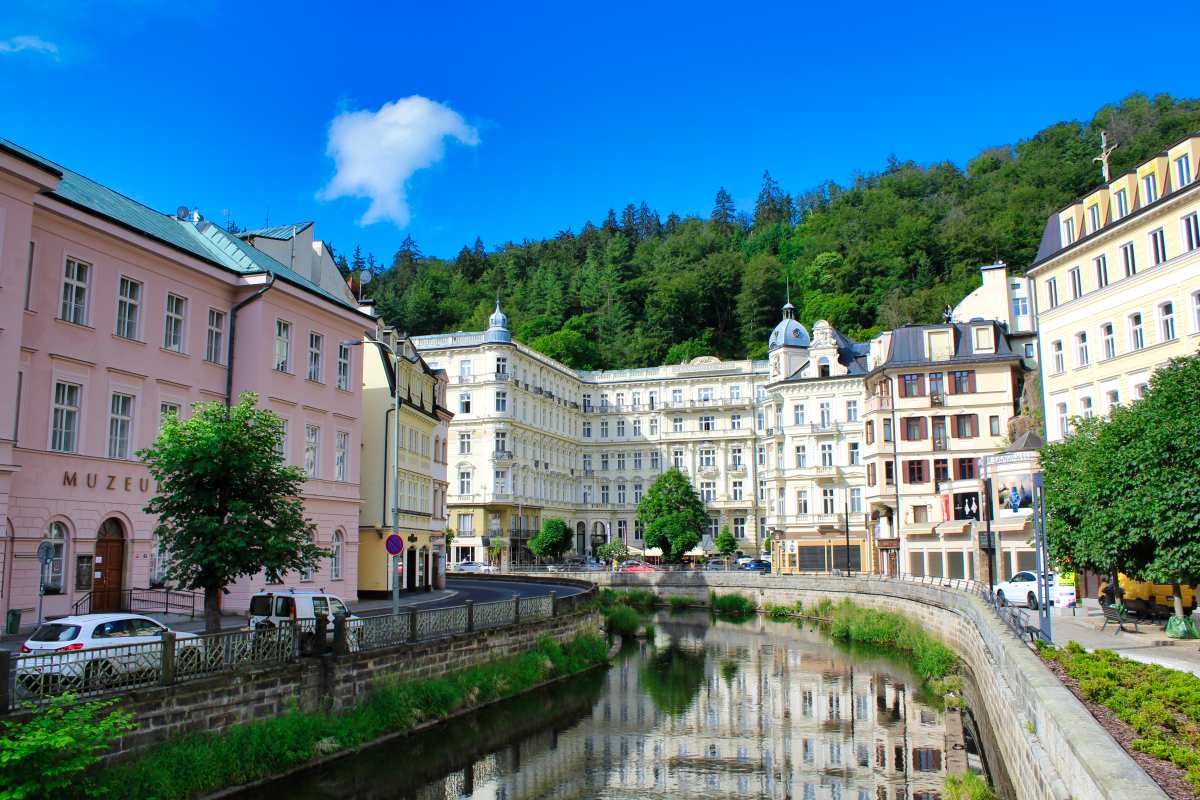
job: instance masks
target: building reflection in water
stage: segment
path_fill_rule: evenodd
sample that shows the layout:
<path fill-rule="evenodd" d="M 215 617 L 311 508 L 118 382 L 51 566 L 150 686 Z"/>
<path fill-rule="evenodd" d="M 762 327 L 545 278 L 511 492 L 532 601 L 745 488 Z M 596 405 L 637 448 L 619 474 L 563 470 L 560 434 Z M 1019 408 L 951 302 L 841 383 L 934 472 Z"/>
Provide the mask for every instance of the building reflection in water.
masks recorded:
<path fill-rule="evenodd" d="M 658 621 L 656 642 L 635 647 L 612 666 L 591 714 L 561 730 L 546 730 L 474 760 L 472 764 L 414 789 L 412 797 L 444 799 L 507 800 L 574 798 L 791 798 L 807 800 L 936 800 L 945 775 L 945 752 L 961 749 L 961 726 L 955 713 L 948 732 L 944 713 L 919 701 L 911 675 L 884 661 L 847 653 L 830 644 L 819 632 L 801 630 L 791 624 L 754 620 L 742 625 L 663 615 Z"/>

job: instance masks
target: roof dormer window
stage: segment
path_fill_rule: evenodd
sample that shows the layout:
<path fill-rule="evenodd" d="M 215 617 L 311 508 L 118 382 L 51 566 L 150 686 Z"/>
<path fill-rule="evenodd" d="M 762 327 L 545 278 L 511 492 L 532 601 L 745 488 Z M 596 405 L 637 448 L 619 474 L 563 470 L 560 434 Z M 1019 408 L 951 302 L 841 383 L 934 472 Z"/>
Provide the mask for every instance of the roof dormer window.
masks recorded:
<path fill-rule="evenodd" d="M 1129 212 L 1128 199 L 1128 195 L 1126 189 L 1120 189 L 1115 193 L 1116 209 L 1116 218 L 1120 219 L 1126 216 Z"/>
<path fill-rule="evenodd" d="M 1063 235 L 1064 245 L 1071 245 L 1075 240 L 1075 233 L 1074 218 L 1069 218 L 1063 221 Z"/>
<path fill-rule="evenodd" d="M 1088 234 L 1094 233 L 1100 228 L 1101 224 L 1100 209 L 1099 204 L 1094 204 L 1089 207 L 1088 212 Z"/>
<path fill-rule="evenodd" d="M 1142 203 L 1143 207 L 1154 202 L 1158 199 L 1158 193 L 1155 173 L 1152 172 L 1142 177 L 1143 196 Z"/>

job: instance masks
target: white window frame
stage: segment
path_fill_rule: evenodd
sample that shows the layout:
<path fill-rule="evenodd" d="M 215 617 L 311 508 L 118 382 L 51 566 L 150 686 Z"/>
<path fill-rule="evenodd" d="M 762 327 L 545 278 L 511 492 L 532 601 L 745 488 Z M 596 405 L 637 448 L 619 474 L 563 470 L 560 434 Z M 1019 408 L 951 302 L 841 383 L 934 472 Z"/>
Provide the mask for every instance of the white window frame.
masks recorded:
<path fill-rule="evenodd" d="M 1145 348 L 1144 317 L 1140 312 L 1134 312 L 1129 315 L 1128 320 L 1131 350 L 1135 351 L 1140 350 Z"/>
<path fill-rule="evenodd" d="M 308 478 L 314 479 L 319 477 L 320 459 L 320 427 L 311 423 L 306 423 L 305 430 L 304 471 Z"/>
<path fill-rule="evenodd" d="M 350 346 L 344 343 L 339 343 L 337 366 L 337 388 L 346 391 L 350 390 L 351 371 Z"/>
<path fill-rule="evenodd" d="M 142 283 L 122 274 L 118 281 L 118 292 L 115 336 L 129 340 L 136 341 L 140 340 L 141 302 L 144 287 Z"/>
<path fill-rule="evenodd" d="M 1077 360 L 1077 365 L 1081 367 L 1088 366 L 1090 362 L 1090 356 L 1086 331 L 1081 331 L 1076 334 Z"/>
<path fill-rule="evenodd" d="M 1179 337 L 1175 323 L 1174 305 L 1172 301 L 1166 301 L 1158 305 L 1159 328 L 1160 341 L 1165 342 L 1174 341 Z"/>
<path fill-rule="evenodd" d="M 339 529 L 333 533 L 330 548 L 330 580 L 342 580 L 342 567 L 344 555 L 344 535 Z"/>
<path fill-rule="evenodd" d="M 1158 200 L 1158 191 L 1156 174 L 1152 172 L 1143 176 L 1141 180 L 1143 195 L 1141 206 L 1144 207 Z"/>
<path fill-rule="evenodd" d="M 132 455 L 133 447 L 134 412 L 136 399 L 133 394 L 125 392 L 113 392 L 110 397 L 110 402 L 107 431 L 106 457 L 110 459 L 128 460 Z"/>
<path fill-rule="evenodd" d="M 89 262 L 67 256 L 64 264 L 62 288 L 60 297 L 59 318 L 70 323 L 85 326 L 89 325 L 90 284 L 94 266 Z"/>
<path fill-rule="evenodd" d="M 293 325 L 290 321 L 276 318 L 275 323 L 273 370 L 284 373 L 291 373 L 291 369 Z"/>
<path fill-rule="evenodd" d="M 1121 245 L 1123 274 L 1127 278 L 1132 277 L 1137 274 L 1136 254 L 1133 241 Z"/>
<path fill-rule="evenodd" d="M 214 364 L 223 364 L 225 360 L 224 344 L 226 313 L 218 309 L 209 307 L 207 315 L 205 360 Z"/>
<path fill-rule="evenodd" d="M 1191 170 L 1189 154 L 1185 153 L 1175 160 L 1176 176 L 1178 185 L 1177 188 L 1181 188 L 1191 182 Z"/>
<path fill-rule="evenodd" d="M 1148 237 L 1150 241 L 1150 246 L 1153 264 L 1156 265 L 1166 262 L 1168 258 L 1166 247 L 1165 234 L 1163 228 L 1159 227 L 1149 232 Z"/>
<path fill-rule="evenodd" d="M 186 297 L 168 291 L 164 306 L 163 341 L 163 349 L 171 352 L 186 353 L 186 323 L 188 307 L 188 301 Z"/>
<path fill-rule="evenodd" d="M 323 354 L 324 336 L 318 332 L 310 331 L 308 339 L 307 380 L 317 383 L 323 383 Z"/>
<path fill-rule="evenodd" d="M 1117 355 L 1117 350 L 1115 334 L 1115 326 L 1111 323 L 1104 323 L 1100 326 L 1104 356 L 1105 360 L 1113 358 Z"/>
<path fill-rule="evenodd" d="M 1101 254 L 1092 260 L 1095 268 L 1097 284 L 1097 289 L 1102 289 L 1108 286 L 1109 282 L 1107 267 L 1106 254 Z"/>
<path fill-rule="evenodd" d="M 335 480 L 340 481 L 346 481 L 349 471 L 349 444 L 350 434 L 346 431 L 337 431 L 335 435 Z"/>
<path fill-rule="evenodd" d="M 71 381 L 55 380 L 51 420 L 49 449 L 54 452 L 73 453 L 78 452 L 79 446 L 83 385 Z"/>
<path fill-rule="evenodd" d="M 1181 219 L 1182 235 L 1182 241 L 1187 252 L 1191 252 L 1200 248 L 1200 212 L 1194 211 Z"/>
<path fill-rule="evenodd" d="M 1115 193 L 1115 197 L 1117 209 L 1117 218 L 1119 219 L 1128 215 L 1128 198 L 1126 190 L 1122 188 Z"/>

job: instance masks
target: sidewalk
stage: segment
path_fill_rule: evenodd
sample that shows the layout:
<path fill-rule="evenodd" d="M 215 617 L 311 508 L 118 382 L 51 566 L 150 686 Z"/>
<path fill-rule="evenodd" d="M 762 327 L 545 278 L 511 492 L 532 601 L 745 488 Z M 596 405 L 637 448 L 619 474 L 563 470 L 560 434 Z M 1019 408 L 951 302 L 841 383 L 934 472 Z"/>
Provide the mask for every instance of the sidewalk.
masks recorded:
<path fill-rule="evenodd" d="M 205 625 L 201 613 L 194 618 L 184 615 L 157 613 L 141 614 L 154 619 L 176 631 L 195 633 L 203 633 Z M 446 590 L 411 593 L 402 593 L 400 599 L 400 608 L 421 607 L 434 603 L 447 600 L 459 594 L 456 590 Z M 392 601 L 388 598 L 382 599 L 363 600 L 349 604 L 351 613 L 362 616 L 372 616 L 391 613 Z M 31 625 L 23 628 L 20 634 L 0 636 L 0 650 L 14 650 L 30 636 L 35 626 Z M 222 615 L 221 624 L 223 630 L 237 629 L 247 625 L 248 617 L 244 614 Z"/>
<path fill-rule="evenodd" d="M 1138 631 L 1134 632 L 1132 623 L 1128 623 L 1124 632 L 1111 623 L 1101 631 L 1104 620 L 1099 607 L 1077 607 L 1075 616 L 1055 614 L 1052 619 L 1052 632 L 1054 643 L 1060 647 L 1073 639 L 1088 650 L 1109 649 L 1124 657 L 1145 663 L 1155 663 L 1171 669 L 1190 672 L 1200 677 L 1200 640 L 1180 640 L 1167 637 L 1160 622 L 1150 621 L 1138 622 Z"/>

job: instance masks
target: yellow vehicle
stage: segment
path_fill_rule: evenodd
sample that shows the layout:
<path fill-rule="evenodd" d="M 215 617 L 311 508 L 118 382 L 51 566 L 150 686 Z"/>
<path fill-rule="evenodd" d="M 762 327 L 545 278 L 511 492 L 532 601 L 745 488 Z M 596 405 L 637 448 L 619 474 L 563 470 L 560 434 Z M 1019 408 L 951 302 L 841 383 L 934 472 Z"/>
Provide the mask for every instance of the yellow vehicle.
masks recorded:
<path fill-rule="evenodd" d="M 1125 607 L 1133 612 L 1150 615 L 1154 614 L 1167 615 L 1174 613 L 1173 588 L 1171 584 L 1159 584 L 1137 581 L 1120 572 L 1117 578 Z M 1188 585 L 1181 585 L 1184 614 L 1190 614 L 1196 607 L 1196 600 L 1194 588 Z M 1108 581 L 1102 581 L 1099 587 L 1099 599 L 1102 606 L 1107 605 L 1110 601 Z"/>

